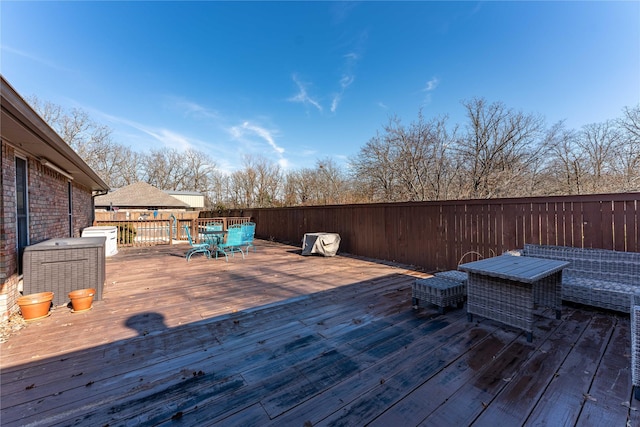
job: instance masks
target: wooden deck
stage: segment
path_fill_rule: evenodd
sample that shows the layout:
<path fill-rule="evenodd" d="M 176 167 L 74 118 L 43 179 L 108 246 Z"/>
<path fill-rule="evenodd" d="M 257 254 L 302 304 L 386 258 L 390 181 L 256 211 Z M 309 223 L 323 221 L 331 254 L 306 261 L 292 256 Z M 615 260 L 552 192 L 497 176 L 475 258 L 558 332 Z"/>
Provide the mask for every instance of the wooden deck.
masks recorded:
<path fill-rule="evenodd" d="M 107 282 L 103 298 L 87 313 L 73 313 L 58 307 L 49 318 L 31 323 L 1 345 L 1 426 L 75 425 L 98 426 L 142 425 L 307 426 L 334 425 L 423 426 L 639 426 L 640 421 L 630 379 L 630 337 L 628 316 L 565 306 L 561 321 L 549 313 L 540 313 L 532 343 L 527 343 L 525 333 L 479 317 L 468 323 L 465 310 L 453 309 L 439 316 L 435 307 L 411 310 L 411 282 L 427 275 L 410 269 L 351 257 L 302 257 L 296 247 L 261 241 L 246 258 L 208 260 L 197 255 L 188 264 L 183 257 L 186 246 L 161 247 L 123 250 L 107 261 Z"/>

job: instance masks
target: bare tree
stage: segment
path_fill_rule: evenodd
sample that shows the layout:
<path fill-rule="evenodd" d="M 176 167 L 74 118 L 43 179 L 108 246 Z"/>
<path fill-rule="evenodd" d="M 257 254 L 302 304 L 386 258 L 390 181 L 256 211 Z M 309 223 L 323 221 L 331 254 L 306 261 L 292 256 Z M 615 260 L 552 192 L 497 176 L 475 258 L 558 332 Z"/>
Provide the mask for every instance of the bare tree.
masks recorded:
<path fill-rule="evenodd" d="M 464 172 L 468 177 L 468 188 L 463 197 L 480 198 L 502 197 L 514 195 L 520 195 L 518 190 L 522 188 L 521 184 L 529 179 L 530 172 L 529 167 L 536 162 L 543 149 L 543 119 L 537 116 L 508 109 L 500 102 L 489 104 L 481 97 L 463 103 L 468 115 L 467 134 L 457 143 L 457 153 Z"/>
<path fill-rule="evenodd" d="M 247 208 L 253 206 L 253 188 L 255 184 L 255 175 L 253 171 L 241 170 L 236 170 L 229 177 L 229 188 L 228 197 L 231 208 Z"/>
<path fill-rule="evenodd" d="M 621 178 L 618 191 L 640 191 L 640 104 L 632 108 L 625 108 L 623 117 L 618 120 L 621 141 L 615 163 L 616 169 Z"/>
<path fill-rule="evenodd" d="M 441 200 L 447 198 L 452 181 L 456 175 L 458 168 L 455 157 L 450 153 L 457 140 L 456 134 L 457 130 L 456 126 L 449 132 L 446 116 L 425 121 L 420 111 L 418 121 L 411 123 L 405 146 L 400 150 L 402 160 L 398 166 L 398 170 L 413 171 L 407 176 L 406 183 L 413 182 L 408 187 L 414 190 L 408 194 L 409 200 L 423 201 L 428 200 Z M 408 164 L 405 159 L 409 159 Z"/>
<path fill-rule="evenodd" d="M 316 202 L 314 194 L 315 193 L 314 189 L 316 188 L 317 176 L 315 169 L 309 168 L 304 168 L 288 172 L 285 179 L 284 192 L 284 201 L 285 206 L 307 205 L 315 204 Z"/>
<path fill-rule="evenodd" d="M 106 126 L 98 124 L 91 119 L 86 111 L 76 108 L 66 111 L 61 106 L 48 102 L 42 102 L 36 97 L 30 97 L 29 102 L 35 110 L 80 156 L 110 187 L 116 188 L 137 181 L 139 176 L 138 165 L 141 156 L 134 152 L 128 147 L 113 142 L 111 138 L 112 130 Z"/>
<path fill-rule="evenodd" d="M 349 199 L 348 194 L 349 192 L 346 177 L 342 169 L 333 159 L 327 157 L 316 162 L 316 186 L 317 202 L 325 205 L 346 203 Z"/>
<path fill-rule="evenodd" d="M 586 176 L 586 172 L 583 166 L 584 162 L 584 158 L 583 154 L 577 145 L 577 135 L 575 131 L 566 129 L 563 122 L 559 122 L 553 126 L 548 132 L 547 142 L 549 149 L 549 158 L 546 165 L 546 194 L 580 194 L 584 192 L 584 181 Z"/>
<path fill-rule="evenodd" d="M 144 171 L 144 180 L 148 183 L 162 190 L 185 190 L 185 183 L 188 178 L 189 172 L 183 163 L 183 156 L 175 149 L 158 149 L 149 151 L 144 157 L 142 168 Z"/>
<path fill-rule="evenodd" d="M 142 173 L 139 166 L 143 163 L 143 155 L 127 147 L 122 150 L 122 154 L 127 160 L 122 163 L 118 173 L 114 172 L 110 173 L 111 178 L 113 181 L 113 187 L 117 188 L 133 184 L 142 180 Z"/>
<path fill-rule="evenodd" d="M 203 193 L 207 198 L 209 204 L 213 204 L 213 200 L 217 198 L 214 189 L 219 183 L 220 179 L 215 162 L 209 155 L 198 150 L 191 149 L 181 152 L 174 149 L 168 150 L 153 150 L 143 157 L 142 165 L 145 172 L 145 181 L 163 190 L 194 191 Z"/>
<path fill-rule="evenodd" d="M 394 201 L 398 195 L 396 189 L 397 182 L 393 151 L 391 146 L 384 136 L 377 135 L 366 143 L 357 156 L 350 161 L 351 166 L 353 173 L 352 179 L 355 183 L 356 191 L 373 202 L 390 201 Z"/>
<path fill-rule="evenodd" d="M 417 201 L 426 200 L 426 194 L 428 163 L 428 136 L 422 125 L 422 115 L 419 114 L 419 124 L 410 126 L 408 129 L 398 123 L 397 126 L 389 127 L 385 129 L 390 144 L 394 153 L 394 159 L 393 166 L 398 180 L 396 188 L 400 194 L 401 200 L 415 200 Z"/>
<path fill-rule="evenodd" d="M 230 195 L 230 179 L 229 175 L 224 174 L 217 170 L 212 170 L 208 178 L 208 183 L 205 190 L 201 190 L 205 195 L 205 207 L 208 209 L 213 209 L 218 211 L 222 214 L 227 209 L 231 207 L 229 193 Z"/>
<path fill-rule="evenodd" d="M 268 207 L 280 205 L 280 201 L 283 190 L 283 178 L 280 166 L 262 157 L 248 156 L 244 158 L 244 164 L 243 169 L 233 172 L 229 178 L 229 201 L 232 207 L 237 208 L 262 207 Z"/>
<path fill-rule="evenodd" d="M 283 175 L 280 166 L 276 163 L 260 157 L 250 157 L 245 160 L 245 167 L 254 169 L 256 172 L 256 188 L 254 189 L 255 199 L 254 207 L 271 207 L 279 205 L 282 193 Z"/>
<path fill-rule="evenodd" d="M 129 148 L 120 145 L 105 141 L 103 144 L 99 144 L 93 147 L 93 151 L 86 152 L 87 162 L 98 175 L 104 177 L 109 186 L 113 188 L 117 188 L 134 183 L 139 181 L 139 175 L 138 164 L 142 156 Z"/>
<path fill-rule="evenodd" d="M 358 184 L 357 188 L 360 194 L 369 194 L 374 201 L 413 201 L 438 200 L 446 197 L 456 173 L 455 158 L 448 154 L 456 138 L 456 129 L 450 132 L 447 128 L 447 117 L 426 120 L 420 111 L 417 121 L 411 123 L 408 127 L 403 125 L 397 117 L 393 117 L 384 128 L 384 133 L 369 141 L 356 157 L 351 162 L 355 180 Z"/>
<path fill-rule="evenodd" d="M 328 157 L 316 161 L 315 168 L 304 168 L 297 171 L 291 171 L 286 176 L 286 181 L 284 185 L 284 205 L 318 205 L 341 204 L 349 203 L 355 200 L 349 179 L 341 166 L 336 161 Z"/>
<path fill-rule="evenodd" d="M 621 137 L 619 130 L 614 121 L 610 120 L 600 123 L 595 123 L 584 126 L 579 133 L 577 140 L 577 144 L 584 155 L 584 167 L 588 174 L 588 191 L 593 193 L 613 190 L 614 186 L 612 177 L 615 173 L 615 160 L 620 147 Z"/>
<path fill-rule="evenodd" d="M 186 170 L 185 181 L 181 183 L 182 189 L 186 191 L 196 191 L 206 193 L 215 180 L 216 176 L 216 164 L 212 157 L 201 151 L 190 149 L 182 153 L 184 167 Z"/>
<path fill-rule="evenodd" d="M 98 125 L 92 121 L 86 111 L 76 108 L 66 111 L 62 106 L 46 101 L 42 101 L 35 96 L 29 98 L 29 102 L 34 109 L 62 138 L 69 145 L 84 158 L 88 149 L 84 148 L 91 143 L 97 143 L 110 136 L 110 131 L 107 127 Z"/>

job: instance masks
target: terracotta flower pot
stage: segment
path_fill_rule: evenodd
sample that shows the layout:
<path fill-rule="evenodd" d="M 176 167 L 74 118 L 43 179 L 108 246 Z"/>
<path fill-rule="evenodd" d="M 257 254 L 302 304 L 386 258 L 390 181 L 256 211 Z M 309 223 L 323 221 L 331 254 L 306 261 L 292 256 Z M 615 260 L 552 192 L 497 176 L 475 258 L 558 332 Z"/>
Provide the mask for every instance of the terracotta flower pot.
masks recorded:
<path fill-rule="evenodd" d="M 68 294 L 71 301 L 74 312 L 84 311 L 92 308 L 92 303 L 96 290 L 93 288 L 89 288 L 87 289 L 82 289 L 73 291 Z"/>
<path fill-rule="evenodd" d="M 54 294 L 53 292 L 42 292 L 40 293 L 31 294 L 20 297 L 17 301 L 22 315 L 25 320 L 35 320 L 49 316 L 49 311 L 51 307 Z"/>

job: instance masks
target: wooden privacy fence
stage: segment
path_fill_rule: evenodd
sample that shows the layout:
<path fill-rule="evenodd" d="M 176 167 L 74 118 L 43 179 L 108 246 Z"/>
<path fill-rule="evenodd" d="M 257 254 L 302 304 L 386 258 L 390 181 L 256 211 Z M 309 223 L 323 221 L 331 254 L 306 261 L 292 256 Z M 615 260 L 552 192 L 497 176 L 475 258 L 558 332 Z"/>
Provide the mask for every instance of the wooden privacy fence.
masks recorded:
<path fill-rule="evenodd" d="M 299 245 L 305 232 L 327 231 L 340 233 L 342 239 L 340 250 L 356 255 L 405 263 L 421 267 L 429 271 L 453 269 L 460 263 L 500 254 L 508 250 L 522 248 L 525 243 L 544 244 L 640 252 L 640 193 L 612 194 L 503 199 L 326 206 L 248 209 L 231 213 L 251 217 L 256 223 L 256 237 Z"/>

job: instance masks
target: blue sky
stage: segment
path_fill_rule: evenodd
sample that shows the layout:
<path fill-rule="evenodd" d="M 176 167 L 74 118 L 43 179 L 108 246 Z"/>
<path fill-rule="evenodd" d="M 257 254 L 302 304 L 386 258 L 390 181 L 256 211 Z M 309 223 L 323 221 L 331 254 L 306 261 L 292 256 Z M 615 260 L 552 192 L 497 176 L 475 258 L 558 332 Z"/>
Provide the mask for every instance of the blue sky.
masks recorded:
<path fill-rule="evenodd" d="M 168 147 L 201 150 L 214 158 L 220 170 L 229 172 L 242 167 L 243 156 L 260 156 L 280 164 L 285 170 L 313 167 L 318 160 L 331 158 L 342 164 L 361 149 L 395 114 L 407 124 L 416 119 L 421 108 L 426 118 L 449 114 L 451 125 L 465 123 L 462 101 L 477 97 L 504 102 L 508 107 L 544 116 L 549 125 L 563 119 L 571 129 L 621 116 L 622 108 L 640 103 L 640 2 L 184 2 L 19 2 L 1 1 L 0 65 L 2 74 L 25 98 L 34 95 L 67 108 L 79 107 L 87 111 L 95 121 L 113 128 L 113 140 L 138 151 Z"/>

